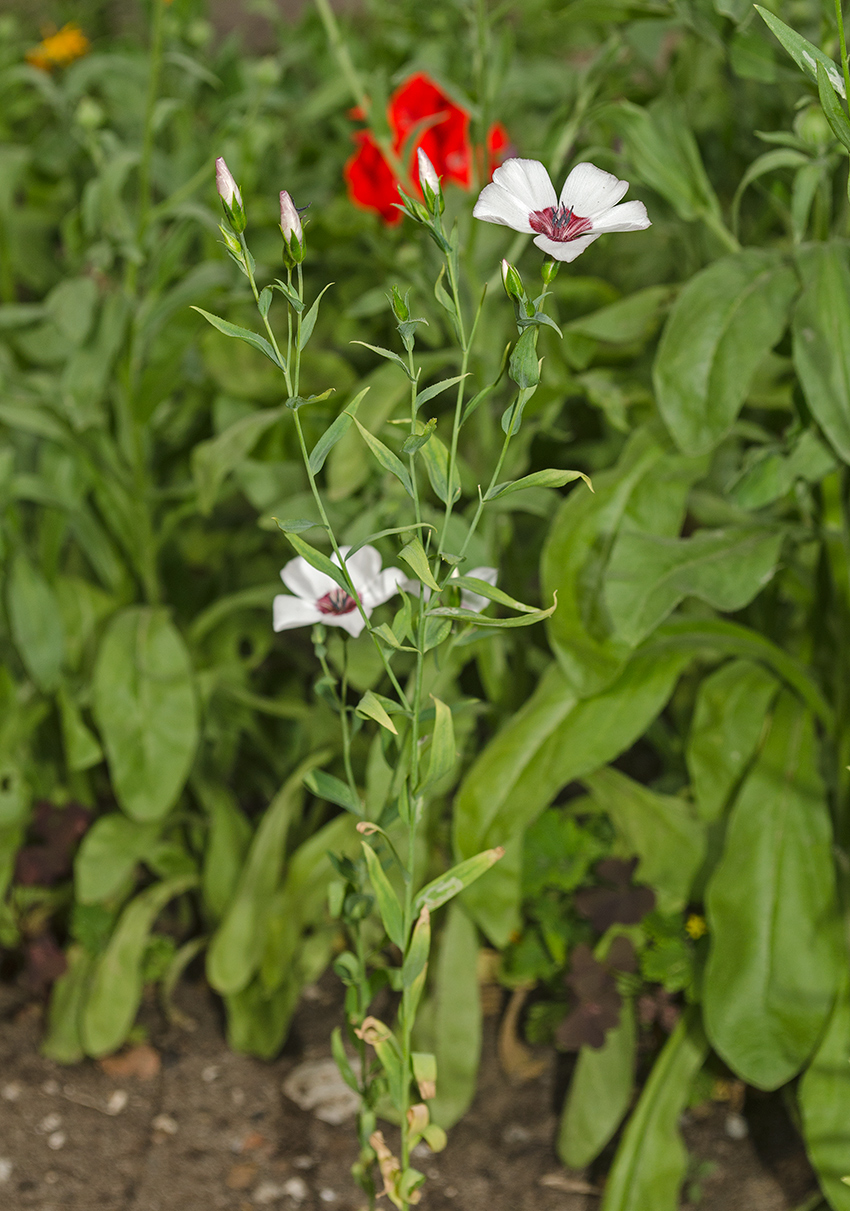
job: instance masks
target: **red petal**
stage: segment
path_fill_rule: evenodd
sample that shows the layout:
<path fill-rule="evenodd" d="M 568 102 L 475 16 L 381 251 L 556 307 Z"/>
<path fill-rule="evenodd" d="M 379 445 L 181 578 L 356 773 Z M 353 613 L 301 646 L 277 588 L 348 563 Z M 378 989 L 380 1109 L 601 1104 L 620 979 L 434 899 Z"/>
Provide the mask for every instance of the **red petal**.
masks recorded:
<path fill-rule="evenodd" d="M 399 199 L 396 180 L 391 170 L 373 137 L 367 132 L 359 132 L 354 136 L 359 148 L 345 165 L 344 174 L 352 201 L 363 208 L 377 211 L 387 224 L 394 225 L 401 221 L 401 213 L 394 205 Z"/>
<path fill-rule="evenodd" d="M 441 115 L 440 119 L 425 130 L 412 149 L 411 164 L 411 176 L 416 180 L 415 162 L 416 150 L 420 147 L 425 151 L 439 176 L 468 188 L 471 180 L 471 150 L 469 138 L 469 113 L 449 98 L 425 73 L 418 73 L 406 81 L 393 95 L 389 103 L 388 115 L 395 138 L 395 148 L 400 149 L 415 126 L 425 119 Z"/>
<path fill-rule="evenodd" d="M 488 177 L 492 177 L 493 171 L 507 158 L 512 148 L 510 137 L 506 129 L 502 124 L 497 122 L 492 125 L 488 131 L 486 143 L 488 166 Z"/>

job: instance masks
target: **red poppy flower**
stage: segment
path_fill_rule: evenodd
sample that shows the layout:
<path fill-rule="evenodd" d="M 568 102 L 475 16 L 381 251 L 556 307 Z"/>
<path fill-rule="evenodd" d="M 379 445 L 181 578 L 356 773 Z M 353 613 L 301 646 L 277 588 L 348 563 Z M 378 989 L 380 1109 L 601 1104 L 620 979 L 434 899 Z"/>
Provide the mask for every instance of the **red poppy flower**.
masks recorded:
<path fill-rule="evenodd" d="M 472 175 L 472 148 L 469 136 L 470 114 L 450 98 L 427 74 L 420 72 L 406 80 L 391 97 L 388 108 L 388 118 L 393 137 L 393 150 L 400 153 L 408 139 L 412 139 L 408 152 L 411 179 L 419 192 L 415 165 L 418 148 L 425 151 L 440 178 L 470 188 Z M 388 225 L 400 222 L 401 214 L 395 205 L 398 201 L 398 181 L 371 134 L 361 130 L 353 136 L 359 148 L 345 166 L 344 173 L 352 200 L 364 208 L 376 210 Z M 486 150 L 489 173 L 500 163 L 508 146 L 508 134 L 500 124 L 495 124 L 488 133 Z M 351 117 L 363 116 L 352 111 Z"/>

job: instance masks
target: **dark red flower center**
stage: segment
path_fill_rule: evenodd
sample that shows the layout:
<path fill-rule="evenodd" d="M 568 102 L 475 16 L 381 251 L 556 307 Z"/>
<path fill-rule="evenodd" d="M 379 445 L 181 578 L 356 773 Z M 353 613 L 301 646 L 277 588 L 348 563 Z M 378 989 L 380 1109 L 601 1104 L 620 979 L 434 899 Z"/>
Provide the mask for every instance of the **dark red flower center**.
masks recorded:
<path fill-rule="evenodd" d="M 315 603 L 322 614 L 342 615 L 346 614 L 357 608 L 357 603 L 343 588 L 335 588 L 327 593 Z"/>
<path fill-rule="evenodd" d="M 556 242 L 568 242 L 592 230 L 592 220 L 575 214 L 572 208 L 561 205 L 531 212 L 529 222 L 534 231 Z"/>

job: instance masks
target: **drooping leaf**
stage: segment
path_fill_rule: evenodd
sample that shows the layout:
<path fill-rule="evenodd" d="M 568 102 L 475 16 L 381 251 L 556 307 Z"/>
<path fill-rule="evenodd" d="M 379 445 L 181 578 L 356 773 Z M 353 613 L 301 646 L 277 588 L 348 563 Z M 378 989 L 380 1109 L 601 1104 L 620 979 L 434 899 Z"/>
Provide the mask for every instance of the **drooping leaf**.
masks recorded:
<path fill-rule="evenodd" d="M 225 335 L 238 339 L 260 351 L 277 367 L 282 369 L 282 365 L 268 340 L 258 334 L 227 321 L 208 312 L 197 306 L 191 308 L 197 311 L 215 328 Z"/>
<path fill-rule="evenodd" d="M 634 1083 L 636 1056 L 636 1025 L 633 1005 L 628 1001 L 622 1005 L 618 1024 L 607 1032 L 603 1048 L 595 1049 L 585 1045 L 581 1049 L 561 1116 L 557 1144 L 558 1155 L 565 1165 L 578 1169 L 583 1168 L 596 1158 L 612 1137 L 628 1109 Z"/>
<path fill-rule="evenodd" d="M 709 882 L 706 903 L 712 944 L 704 980 L 704 1009 L 706 1028 L 713 1047 L 739 1076 L 760 1088 L 773 1090 L 793 1077 L 814 1050 L 832 1007 L 841 961 L 837 944 L 838 915 L 832 853 L 832 828 L 819 772 L 816 742 L 811 716 L 793 695 L 784 690 L 776 703 L 767 739 L 732 808 L 723 854 Z"/>
<path fill-rule="evenodd" d="M 850 1187 L 844 1179 L 850 1174 L 850 1144 L 846 1127 L 850 1117 L 850 990 L 844 960 L 845 971 L 826 1030 L 810 1064 L 800 1081 L 798 1099 L 807 1151 L 817 1175 L 820 1186 L 834 1211 L 850 1211 Z"/>
<path fill-rule="evenodd" d="M 435 707 L 435 719 L 429 754 L 428 768 L 417 791 L 418 794 L 425 788 L 433 785 L 453 770 L 457 757 L 451 708 L 432 695 Z"/>
<path fill-rule="evenodd" d="M 192 670 L 186 646 L 164 609 L 132 607 L 119 612 L 110 623 L 100 645 L 94 675 L 94 713 L 103 740 L 115 792 L 124 811 L 136 821 L 160 820 L 177 801 L 191 767 L 198 739 L 197 705 Z"/>
<path fill-rule="evenodd" d="M 415 536 L 405 544 L 398 556 L 411 568 L 419 580 L 433 592 L 440 592 L 440 586 L 433 576 L 428 559 L 419 536 Z"/>
<path fill-rule="evenodd" d="M 78 1063 L 84 1058 L 85 1052 L 80 1036 L 80 1020 L 92 967 L 92 959 L 82 946 L 75 944 L 69 946 L 66 955 L 68 965 L 66 971 L 57 979 L 52 988 L 47 1020 L 47 1032 L 41 1046 L 42 1053 L 48 1058 L 62 1064 Z"/>
<path fill-rule="evenodd" d="M 558 488 L 580 478 L 593 490 L 590 479 L 583 472 L 554 469 L 546 469 L 525 476 L 517 480 L 496 485 L 485 494 L 484 501 L 491 501 L 530 487 Z"/>

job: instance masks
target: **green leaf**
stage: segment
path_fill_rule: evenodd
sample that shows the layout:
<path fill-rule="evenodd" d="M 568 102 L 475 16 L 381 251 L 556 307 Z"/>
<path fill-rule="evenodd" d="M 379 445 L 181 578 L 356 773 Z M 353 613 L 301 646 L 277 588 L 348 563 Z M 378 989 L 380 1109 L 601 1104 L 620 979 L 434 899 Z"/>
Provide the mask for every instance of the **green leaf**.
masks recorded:
<path fill-rule="evenodd" d="M 402 986 L 405 994 L 403 1010 L 406 1021 L 413 1025 L 426 978 L 431 941 L 430 912 L 425 908 L 420 913 L 414 927 L 402 968 Z M 423 1078 L 423 1058 L 420 1052 L 419 1062 L 412 1056 L 412 1065 L 417 1082 Z M 436 1075 L 436 1057 L 430 1056 L 433 1062 L 434 1080 Z"/>
<path fill-rule="evenodd" d="M 363 805 L 354 794 L 349 786 L 334 776 L 322 770 L 312 770 L 304 777 L 304 784 L 311 793 L 329 802 L 333 803 L 358 816 L 363 816 Z"/>
<path fill-rule="evenodd" d="M 539 361 L 537 351 L 538 327 L 527 327 L 520 335 L 511 354 L 508 367 L 509 376 L 521 390 L 536 386 L 540 381 Z"/>
<path fill-rule="evenodd" d="M 766 742 L 731 811 L 723 854 L 709 882 L 706 903 L 712 943 L 703 985 L 705 1025 L 713 1047 L 742 1079 L 762 1089 L 775 1089 L 794 1077 L 815 1048 L 830 1014 L 840 969 L 836 930 L 839 919 L 835 888 L 831 822 L 818 769 L 819 760 L 811 716 L 793 695 L 785 690 L 778 698 Z"/>
<path fill-rule="evenodd" d="M 343 570 L 327 556 L 318 551 L 292 531 L 286 531 L 288 540 L 298 555 L 302 556 L 310 565 L 330 578 L 344 590 L 349 591 L 349 583 Z"/>
<path fill-rule="evenodd" d="M 755 372 L 786 329 L 791 304 L 799 288 L 796 275 L 777 253 L 749 249 L 716 262 L 692 277 L 678 296 L 663 332 L 652 373 L 660 412 L 680 450 L 693 456 L 711 450 L 729 433 L 748 394 Z"/>
<path fill-rule="evenodd" d="M 69 770 L 76 772 L 90 768 L 103 760 L 103 752 L 96 738 L 83 720 L 80 709 L 64 687 L 60 687 L 57 699 L 60 711 L 63 739 L 66 760 Z"/>
<path fill-rule="evenodd" d="M 318 527 L 324 528 L 323 523 L 306 518 L 282 519 L 276 517 L 273 519 L 275 523 L 281 531 L 287 534 L 305 532 L 306 530 Z"/>
<path fill-rule="evenodd" d="M 419 410 L 422 406 L 445 391 L 459 383 L 470 375 L 464 374 L 442 380 L 418 393 L 415 400 L 415 410 Z"/>
<path fill-rule="evenodd" d="M 357 714 L 365 718 L 370 718 L 378 722 L 381 726 L 395 735 L 399 734 L 396 728 L 378 697 L 370 690 L 365 693 L 355 709 Z"/>
<path fill-rule="evenodd" d="M 331 450 L 346 434 L 356 413 L 360 403 L 369 390 L 368 386 L 360 391 L 351 401 L 343 411 L 332 423 L 316 444 L 309 458 L 309 465 L 314 475 L 319 473 L 324 465 L 326 459 Z"/>
<path fill-rule="evenodd" d="M 183 640 L 163 609 L 132 607 L 115 614 L 102 639 L 94 671 L 94 713 L 105 748 L 114 790 L 122 809 L 136 821 L 160 820 L 177 801 L 194 759 L 199 734 L 196 697 L 190 659 Z"/>
<path fill-rule="evenodd" d="M 366 342 L 357 340 L 352 342 L 363 346 L 382 357 L 396 364 L 402 369 L 406 376 L 411 382 L 417 381 L 411 374 L 406 362 L 396 353 L 385 348 L 372 345 Z"/>
<path fill-rule="evenodd" d="M 732 210 L 733 230 L 737 231 L 738 217 L 741 200 L 747 187 L 762 176 L 782 168 L 798 169 L 811 164 L 810 157 L 800 151 L 790 148 L 779 148 L 767 152 L 757 157 L 748 167 L 738 186 L 733 199 Z"/>
<path fill-rule="evenodd" d="M 486 629 L 513 629 L 533 625 L 550 617 L 557 608 L 557 599 L 549 609 L 532 610 L 517 617 L 509 618 L 493 618 L 475 611 L 457 607 L 436 607 L 429 610 L 428 617 L 433 619 L 439 617 L 472 623 L 476 626 Z"/>
<path fill-rule="evenodd" d="M 85 999 L 93 962 L 90 956 L 82 946 L 73 943 L 66 951 L 67 969 L 54 983 L 51 992 L 47 1020 L 47 1032 L 40 1049 L 47 1058 L 64 1065 L 77 1063 L 84 1058 L 85 1053 L 80 1036 L 80 1018 Z"/>
<path fill-rule="evenodd" d="M 606 600 L 616 631 L 634 646 L 651 633 L 684 598 L 693 596 L 722 611 L 736 611 L 749 603 L 772 577 L 778 562 L 784 533 L 761 528 L 731 527 L 725 530 L 696 532 L 690 539 L 680 539 L 626 532 L 621 533 L 614 546 L 606 576 Z"/>
<path fill-rule="evenodd" d="M 840 70 L 833 61 L 819 49 L 787 25 L 770 11 L 757 4 L 754 6 L 768 26 L 794 61 L 813 82 L 817 83 L 817 68 L 819 64 L 825 71 L 832 87 L 841 97 L 845 96 L 844 82 Z"/>
<path fill-rule="evenodd" d="M 711 822 L 719 818 L 737 784 L 754 754 L 764 729 L 767 712 L 779 688 L 776 678 L 764 667 L 750 660 L 740 659 L 726 663 L 701 682 L 689 734 L 686 757 L 698 811 L 703 820 Z"/>
<path fill-rule="evenodd" d="M 451 491 L 449 485 L 449 451 L 444 443 L 435 433 L 421 451 L 420 456 L 428 475 L 431 486 L 435 494 L 442 503 L 447 504 L 451 494 L 451 502 L 457 501 L 461 492 L 456 461 L 452 469 Z"/>
<path fill-rule="evenodd" d="M 653 336 L 670 301 L 673 293 L 669 286 L 651 286 L 572 321 L 564 327 L 565 332 L 574 333 L 608 344 L 633 344 L 647 341 Z"/>
<path fill-rule="evenodd" d="M 97 904 L 107 901 L 124 889 L 139 862 L 144 860 L 158 840 L 161 830 L 160 822 L 142 823 L 129 819 L 117 811 L 98 818 L 84 836 L 74 862 L 75 895 L 81 904 Z"/>
<path fill-rule="evenodd" d="M 388 447 L 361 425 L 358 419 L 353 418 L 361 435 L 372 453 L 381 466 L 397 478 L 402 484 L 409 496 L 413 499 L 414 495 L 413 486 L 408 471 L 397 457 Z"/>
<path fill-rule="evenodd" d="M 234 1051 L 255 1056 L 265 1060 L 272 1060 L 279 1054 L 301 990 L 299 980 L 292 978 L 286 979 L 279 987 L 268 991 L 258 977 L 238 992 L 225 995 L 224 999 L 227 1015 L 227 1043 Z"/>
<path fill-rule="evenodd" d="M 303 351 L 307 344 L 313 332 L 318 315 L 320 303 L 323 296 L 333 283 L 328 283 L 320 292 L 307 313 L 302 319 L 298 341 L 298 347 L 299 351 Z"/>
<path fill-rule="evenodd" d="M 390 940 L 403 951 L 406 941 L 404 934 L 402 907 L 374 849 L 364 839 L 362 847 L 366 860 L 370 884 L 375 895 L 382 922 Z"/>
<path fill-rule="evenodd" d="M 696 1008 L 689 1008 L 679 1021 L 655 1063 L 636 1107 L 629 1120 L 606 1182 L 600 1211 L 678 1211 L 680 1191 L 687 1170 L 688 1156 L 679 1132 L 679 1119 L 687 1104 L 693 1081 L 705 1058 L 708 1049 Z"/>
<path fill-rule="evenodd" d="M 49 693 L 58 689 L 65 652 L 65 637 L 59 605 L 52 588 L 23 552 L 19 552 L 13 558 L 7 584 L 7 605 L 12 633 L 19 654 L 30 676 L 42 690 Z"/>
<path fill-rule="evenodd" d="M 213 936 L 207 955 L 207 976 L 213 988 L 222 993 L 234 994 L 245 989 L 260 966 L 266 939 L 266 914 L 281 873 L 287 834 L 302 802 L 302 782 L 308 770 L 327 757 L 327 753 L 317 753 L 300 765 L 285 783 L 264 814 L 255 833 L 232 900 L 217 931 Z"/>
<path fill-rule="evenodd" d="M 850 1144 L 847 1133 L 847 1124 L 850 1118 L 850 990 L 845 970 L 829 1022 L 815 1054 L 799 1085 L 798 1099 L 807 1151 L 817 1175 L 820 1186 L 834 1211 L 850 1211 L 850 1188 L 844 1179 L 850 1174 Z"/>
<path fill-rule="evenodd" d="M 195 779 L 192 786 L 210 820 L 203 862 L 202 889 L 204 904 L 214 922 L 220 921 L 234 896 L 252 835 L 251 825 L 228 788 L 217 782 Z"/>
<path fill-rule="evenodd" d="M 435 705 L 435 721 L 431 741 L 428 769 L 417 791 L 420 794 L 424 788 L 431 786 L 450 773 L 454 768 L 457 757 L 451 708 L 433 695 L 430 695 Z"/>
<path fill-rule="evenodd" d="M 425 906 L 431 911 L 435 911 L 477 880 L 503 857 L 504 852 L 499 846 L 482 852 L 456 865 L 444 874 L 427 884 L 418 894 L 414 902 L 414 913 L 419 914 Z"/>
<path fill-rule="evenodd" d="M 809 408 L 835 450 L 845 462 L 850 462 L 850 292 L 850 272 L 844 243 L 832 242 L 808 248 L 799 261 L 805 288 L 795 310 L 792 329 L 794 365 Z"/>
<path fill-rule="evenodd" d="M 637 855 L 640 859 L 635 878 L 649 885 L 656 891 L 660 911 L 669 913 L 681 910 L 687 902 L 693 881 L 702 863 L 705 850 L 705 828 L 697 818 L 693 806 L 683 798 L 653 791 L 609 766 L 583 779 L 597 803 L 609 816 L 622 843 L 624 852 Z"/>
<path fill-rule="evenodd" d="M 564 471 L 557 469 L 546 469 L 525 476 L 517 480 L 496 485 L 485 494 L 484 501 L 491 501 L 515 492 L 531 487 L 558 488 L 581 478 L 593 492 L 592 482 L 587 475 L 577 471 Z"/>
<path fill-rule="evenodd" d="M 81 1036 L 86 1053 L 96 1058 L 116 1050 L 125 1040 L 133 1024 L 141 1000 L 143 985 L 142 966 L 150 932 L 156 919 L 169 900 L 195 886 L 198 879 L 193 875 L 186 875 L 156 884 L 139 894 L 122 912 L 105 952 L 95 963 L 81 1020 Z"/>
<path fill-rule="evenodd" d="M 416 432 L 405 439 L 402 446 L 402 453 L 410 455 L 416 453 L 424 447 L 433 437 L 437 422 L 437 418 L 433 418 L 425 424 L 421 422 L 416 422 Z"/>
<path fill-rule="evenodd" d="M 622 1006 L 618 1024 L 607 1032 L 603 1046 L 597 1050 L 584 1045 L 580 1051 L 560 1120 L 557 1147 L 559 1158 L 569 1168 L 582 1169 L 595 1159 L 612 1137 L 629 1108 L 634 1082 L 637 1043 L 634 1009 L 631 1000 L 625 1000 Z"/>
<path fill-rule="evenodd" d="M 225 335 L 238 339 L 258 350 L 271 360 L 276 367 L 283 369 L 283 365 L 278 359 L 271 344 L 263 337 L 251 331 L 229 322 L 208 312 L 197 306 L 191 307 L 200 314 L 215 328 Z"/>
<path fill-rule="evenodd" d="M 399 553 L 399 558 L 407 563 L 419 580 L 436 594 L 441 591 L 440 586 L 433 576 L 422 542 L 418 536 L 414 536 L 406 544 Z"/>
<path fill-rule="evenodd" d="M 214 438 L 198 443 L 191 452 L 192 470 L 198 496 L 198 505 L 202 514 L 209 515 L 214 507 L 219 490 L 226 477 L 244 461 L 254 448 L 261 437 L 273 427 L 284 414 L 285 408 L 278 407 L 258 411 L 243 417 Z"/>
<path fill-rule="evenodd" d="M 450 577 L 445 587 L 456 587 L 484 597 L 518 611 L 528 613 L 537 613 L 536 608 L 523 604 L 488 582 L 476 577 L 460 575 Z"/>
<path fill-rule="evenodd" d="M 360 1085 L 351 1066 L 342 1041 L 341 1029 L 337 1026 L 332 1030 L 331 1041 L 332 1053 L 345 1083 L 356 1093 L 360 1094 Z"/>

